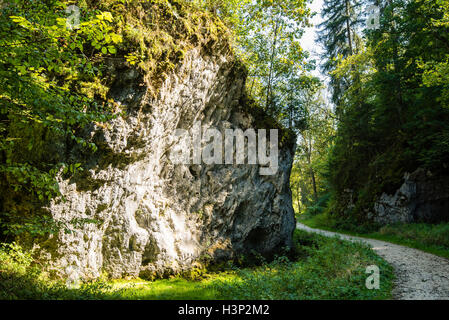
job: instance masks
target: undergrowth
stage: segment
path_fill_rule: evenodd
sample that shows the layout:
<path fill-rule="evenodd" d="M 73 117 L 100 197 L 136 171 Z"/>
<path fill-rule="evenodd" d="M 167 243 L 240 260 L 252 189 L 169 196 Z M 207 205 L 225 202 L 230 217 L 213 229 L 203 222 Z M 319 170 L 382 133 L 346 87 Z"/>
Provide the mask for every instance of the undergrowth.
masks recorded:
<path fill-rule="evenodd" d="M 251 270 L 246 269 L 237 271 L 238 277 L 227 281 L 215 281 L 215 287 L 219 297 L 227 299 L 277 299 L 281 300 L 348 299 L 387 299 L 391 297 L 392 282 L 393 276 L 392 267 L 379 257 L 368 247 L 359 243 L 353 243 L 333 238 L 329 238 L 296 230 L 295 235 L 295 249 L 301 258 L 296 261 L 291 261 L 284 257 L 280 257 L 272 262 Z M 370 265 L 378 265 L 381 274 L 379 290 L 370 290 L 366 288 L 365 283 L 367 276 L 365 268 Z"/>
<path fill-rule="evenodd" d="M 154 281 L 145 281 L 140 279 L 128 280 L 108 280 L 104 279 L 83 283 L 76 289 L 69 289 L 64 281 L 51 279 L 33 259 L 30 253 L 15 245 L 3 245 L 0 251 L 0 299 L 131 299 L 135 300 L 146 299 L 197 299 L 201 300 L 212 299 L 373 299 L 387 299 L 391 297 L 393 275 L 391 267 L 368 247 L 359 243 L 353 243 L 334 238 L 329 238 L 296 230 L 294 236 L 294 248 L 290 259 L 285 256 L 281 256 L 260 266 L 249 268 L 231 267 L 224 271 L 206 272 L 193 281 L 178 276 Z M 368 290 L 365 285 L 366 278 L 370 275 L 365 273 L 366 266 L 377 265 L 380 270 L 380 289 Z"/>
<path fill-rule="evenodd" d="M 418 249 L 449 259 L 449 223 L 430 224 L 426 223 L 415 223 L 405 224 L 401 223 L 392 225 L 380 226 L 372 226 L 368 227 L 364 226 L 354 227 L 348 228 L 346 224 L 342 223 L 326 212 L 316 215 L 304 215 L 299 217 L 300 222 L 304 223 L 310 227 L 322 229 L 358 236 L 386 241 Z"/>
<path fill-rule="evenodd" d="M 2 244 L 0 248 L 0 300 L 32 299 L 57 300 L 82 300 L 103 299 L 107 297 L 111 298 L 118 295 L 119 291 L 111 292 L 112 286 L 103 279 L 89 282 L 81 283 L 78 288 L 69 289 L 64 281 L 51 279 L 43 269 L 33 258 L 31 252 L 25 251 L 18 244 Z"/>

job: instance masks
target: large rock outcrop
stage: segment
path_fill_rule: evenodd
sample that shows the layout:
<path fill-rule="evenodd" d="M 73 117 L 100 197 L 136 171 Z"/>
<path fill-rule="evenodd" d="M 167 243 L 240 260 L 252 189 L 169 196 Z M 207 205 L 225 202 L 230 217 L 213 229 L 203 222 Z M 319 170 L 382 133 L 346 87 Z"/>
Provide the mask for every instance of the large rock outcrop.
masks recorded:
<path fill-rule="evenodd" d="M 61 191 L 66 200 L 54 199 L 46 208 L 56 220 L 93 219 L 98 222 L 84 224 L 72 233 L 62 232 L 39 244 L 41 252 L 45 253 L 52 269 L 62 276 L 78 278 L 94 278 L 105 272 L 113 277 L 148 275 L 161 276 L 190 269 L 193 262 L 207 255 L 216 260 L 233 258 L 238 254 L 249 254 L 254 251 L 268 256 L 291 244 L 291 238 L 295 225 L 289 179 L 294 152 L 294 138 L 281 129 L 278 170 L 275 175 L 260 175 L 260 165 L 204 165 L 174 164 L 170 159 L 170 149 L 174 146 L 175 129 L 192 130 L 195 123 L 201 122 L 203 129 L 213 127 L 220 130 L 240 128 L 271 129 L 248 103 L 245 93 L 245 71 L 231 54 L 215 53 L 193 48 L 188 52 L 180 65 L 166 78 L 156 98 L 152 97 L 142 75 L 134 69 L 119 63 L 110 66 L 109 72 L 119 75 L 110 90 L 110 96 L 127 113 L 103 125 L 93 124 L 83 133 L 100 147 L 94 154 L 83 154 L 84 170 L 71 178 L 61 174 L 58 179 Z M 75 148 L 60 151 L 67 153 L 67 158 L 75 162 L 80 158 L 80 151 Z"/>
<path fill-rule="evenodd" d="M 383 225 L 387 224 L 398 223 L 425 222 L 434 223 L 444 221 L 449 221 L 449 185 L 447 181 L 447 177 L 435 176 L 430 173 L 422 169 L 418 169 L 412 173 L 406 173 L 404 177 L 404 182 L 394 195 L 383 194 L 375 204 L 373 217 L 375 221 Z"/>

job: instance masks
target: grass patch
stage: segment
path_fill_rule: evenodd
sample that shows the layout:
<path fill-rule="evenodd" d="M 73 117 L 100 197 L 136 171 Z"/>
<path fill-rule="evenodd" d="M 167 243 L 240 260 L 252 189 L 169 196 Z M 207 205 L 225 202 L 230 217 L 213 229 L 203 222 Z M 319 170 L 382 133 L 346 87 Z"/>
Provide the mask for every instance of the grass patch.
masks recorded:
<path fill-rule="evenodd" d="M 294 237 L 295 247 L 292 255 L 296 258 L 278 257 L 272 262 L 251 268 L 242 268 L 232 267 L 228 270 L 214 273 L 206 273 L 196 280 L 189 280 L 179 277 L 150 281 L 145 281 L 140 279 L 107 281 L 103 280 L 83 284 L 77 289 L 67 289 L 64 282 L 49 279 L 39 266 L 34 264 L 30 255 L 17 246 L 4 246 L 0 251 L 0 299 L 88 299 L 175 300 L 181 299 L 194 300 L 203 300 L 226 299 L 234 300 L 247 299 L 271 299 L 294 300 L 317 299 L 390 299 L 393 276 L 392 268 L 367 246 L 334 238 L 329 238 L 296 230 Z M 369 265 L 376 265 L 381 269 L 380 290 L 368 290 L 364 284 L 368 275 L 364 272 Z"/>
<path fill-rule="evenodd" d="M 33 259 L 31 253 L 23 250 L 21 247 L 15 244 L 0 244 L 0 300 L 82 300 L 94 300 L 108 298 L 119 297 L 122 293 L 115 289 L 103 279 L 90 282 L 82 283 L 78 289 L 68 289 L 64 281 L 50 279 L 47 273 L 42 271 L 42 267 Z"/>
<path fill-rule="evenodd" d="M 449 223 L 431 224 L 422 223 L 400 224 L 391 225 L 380 227 L 376 232 L 356 232 L 348 230 L 344 228 L 339 228 L 333 220 L 327 214 L 321 214 L 314 216 L 300 216 L 298 221 L 310 227 L 315 228 L 342 233 L 350 235 L 381 240 L 414 248 L 443 257 L 449 259 Z"/>
<path fill-rule="evenodd" d="M 109 298 L 114 299 L 137 300 L 213 300 L 218 299 L 218 293 L 212 284 L 216 281 L 221 281 L 226 282 L 236 277 L 235 272 L 230 272 L 208 273 L 203 275 L 201 279 L 195 280 L 190 280 L 179 277 L 175 277 L 170 279 L 163 279 L 152 281 L 147 281 L 140 279 L 135 279 L 130 281 L 126 280 L 115 280 L 110 283 L 114 289 L 121 291 L 119 297 L 115 294 Z"/>
<path fill-rule="evenodd" d="M 300 257 L 298 261 L 291 261 L 282 256 L 273 262 L 251 270 L 244 269 L 237 272 L 238 277 L 233 278 L 226 281 L 215 281 L 214 286 L 220 297 L 228 299 L 268 299 L 291 300 L 350 299 L 391 299 L 392 282 L 394 277 L 392 267 L 372 251 L 369 247 L 359 243 L 354 243 L 334 238 L 329 238 L 319 235 L 295 230 L 295 242 L 297 253 Z M 376 265 L 381 269 L 380 290 L 370 290 L 366 288 L 365 283 L 367 276 L 365 268 L 370 265 Z"/>

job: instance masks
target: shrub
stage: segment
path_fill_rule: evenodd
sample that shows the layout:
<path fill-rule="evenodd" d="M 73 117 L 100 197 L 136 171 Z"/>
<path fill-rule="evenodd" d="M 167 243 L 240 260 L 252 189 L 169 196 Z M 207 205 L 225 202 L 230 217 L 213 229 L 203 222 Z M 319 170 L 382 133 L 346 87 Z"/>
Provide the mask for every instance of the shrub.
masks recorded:
<path fill-rule="evenodd" d="M 304 254 L 299 261 L 291 261 L 285 257 L 279 257 L 272 262 L 252 270 L 246 269 L 239 272 L 237 277 L 227 281 L 215 281 L 214 286 L 220 297 L 226 299 L 378 299 L 389 298 L 393 280 L 392 268 L 369 248 L 363 244 L 344 241 L 334 238 L 327 238 L 297 230 L 294 234 L 296 249 Z M 381 271 L 381 290 L 369 290 L 365 287 L 366 269 L 368 265 L 377 265 Z"/>
<path fill-rule="evenodd" d="M 63 299 L 67 300 L 74 299 L 97 299 L 112 298 L 120 295 L 119 291 L 112 291 L 112 288 L 104 279 L 100 280 L 82 283 L 78 289 L 68 289 L 64 281 L 50 279 L 46 273 L 42 271 L 42 267 L 35 262 L 32 256 L 32 252 L 26 251 L 17 244 L 13 243 L 11 244 L 1 244 L 0 249 L 0 300 L 33 299 Z"/>
<path fill-rule="evenodd" d="M 434 225 L 430 224 L 422 223 L 414 223 L 412 224 L 397 224 L 393 225 L 385 226 L 379 229 L 379 233 L 382 235 L 399 237 L 399 238 L 407 240 L 413 240 L 427 245 L 431 245 L 440 246 L 446 249 L 449 249 L 449 223 L 442 223 Z"/>

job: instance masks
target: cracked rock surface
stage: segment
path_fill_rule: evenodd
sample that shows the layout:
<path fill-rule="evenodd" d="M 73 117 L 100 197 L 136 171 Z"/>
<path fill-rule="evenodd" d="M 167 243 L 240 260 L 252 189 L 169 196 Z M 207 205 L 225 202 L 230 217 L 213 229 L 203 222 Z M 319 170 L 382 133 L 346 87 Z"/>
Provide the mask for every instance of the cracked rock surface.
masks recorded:
<path fill-rule="evenodd" d="M 83 133 L 98 145 L 98 151 L 93 154 L 83 154 L 84 170 L 73 177 L 58 176 L 60 188 L 66 200 L 54 199 L 46 208 L 56 220 L 93 219 L 99 223 L 86 223 L 69 235 L 64 232 L 38 243 L 42 254 L 50 264 L 50 268 L 63 277 L 96 278 L 103 272 L 114 278 L 129 276 L 164 276 L 188 270 L 198 260 L 207 255 L 216 261 L 228 259 L 253 252 L 268 256 L 290 246 L 295 223 L 289 181 L 294 152 L 294 139 L 282 142 L 280 133 L 278 173 L 271 175 L 260 175 L 260 165 L 236 164 L 193 165 L 172 163 L 169 156 L 176 129 L 192 130 L 194 123 L 201 122 L 202 130 L 213 127 L 221 131 L 228 129 L 272 129 L 257 122 L 253 113 L 245 109 L 245 88 L 246 73 L 233 57 L 225 54 L 212 55 L 194 49 L 187 53 L 183 63 L 165 81 L 154 98 L 139 73 L 122 65 L 111 66 L 111 71 L 118 75 L 110 91 L 111 97 L 127 113 L 103 125 L 93 124 Z M 80 157 L 80 151 L 63 144 L 54 144 L 60 154 L 67 154 L 68 160 L 75 161 Z"/>

